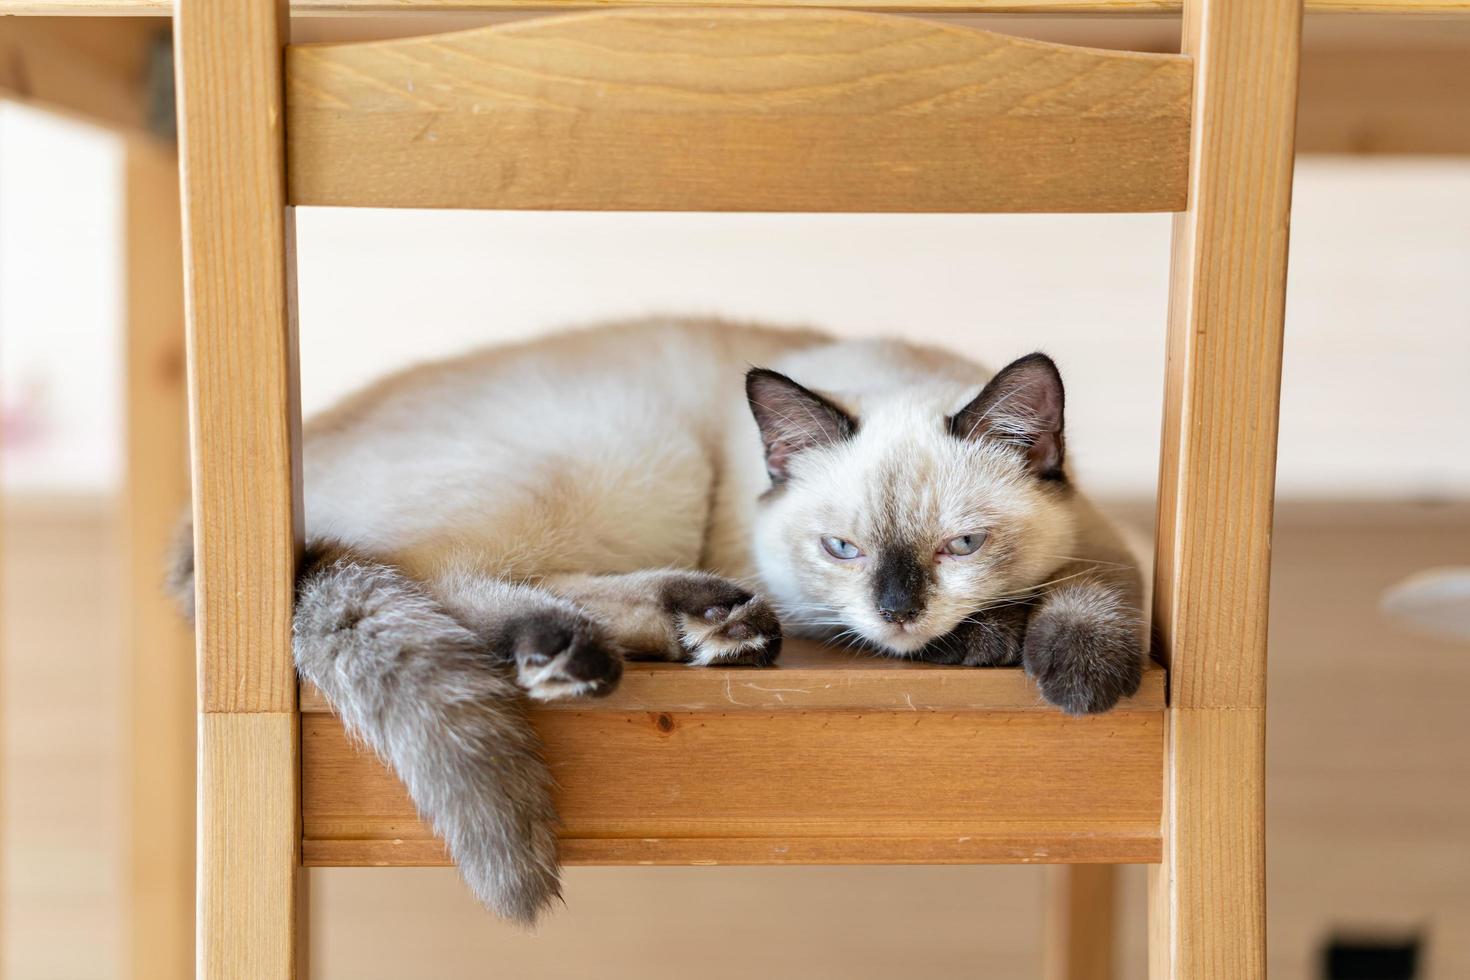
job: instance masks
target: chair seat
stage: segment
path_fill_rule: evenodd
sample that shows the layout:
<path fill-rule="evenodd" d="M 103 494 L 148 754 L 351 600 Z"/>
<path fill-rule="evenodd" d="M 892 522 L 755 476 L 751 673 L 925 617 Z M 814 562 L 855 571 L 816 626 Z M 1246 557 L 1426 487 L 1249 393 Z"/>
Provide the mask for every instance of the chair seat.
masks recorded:
<path fill-rule="evenodd" d="M 878 658 L 790 640 L 776 668 L 697 668 L 661 663 L 630 663 L 618 690 L 603 700 L 542 705 L 531 713 L 559 788 L 564 861 L 575 864 L 1037 863 L 1150 863 L 1160 861 L 1165 671 L 1151 666 L 1137 695 L 1106 715 L 1071 719 L 1044 703 L 1022 670 L 940 667 Z M 348 737 L 319 692 L 302 687 L 303 862 L 314 866 L 443 865 L 449 859 L 391 772 Z"/>

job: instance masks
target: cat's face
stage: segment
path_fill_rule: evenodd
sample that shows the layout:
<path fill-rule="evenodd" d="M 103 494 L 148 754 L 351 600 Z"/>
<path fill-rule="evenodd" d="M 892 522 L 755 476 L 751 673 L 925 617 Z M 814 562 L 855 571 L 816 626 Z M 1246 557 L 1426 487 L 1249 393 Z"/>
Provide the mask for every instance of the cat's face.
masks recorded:
<path fill-rule="evenodd" d="M 1023 599 L 1071 555 L 1074 536 L 1068 487 L 1062 472 L 1062 387 L 1052 362 L 1033 354 L 1005 369 L 972 401 L 950 416 L 942 396 L 916 390 L 864 402 L 858 415 L 774 372 L 753 371 L 748 380 L 749 398 L 764 440 L 773 489 L 762 499 L 755 525 L 757 564 L 789 624 L 828 627 L 898 653 L 910 653 L 946 635 L 964 618 L 986 608 Z"/>

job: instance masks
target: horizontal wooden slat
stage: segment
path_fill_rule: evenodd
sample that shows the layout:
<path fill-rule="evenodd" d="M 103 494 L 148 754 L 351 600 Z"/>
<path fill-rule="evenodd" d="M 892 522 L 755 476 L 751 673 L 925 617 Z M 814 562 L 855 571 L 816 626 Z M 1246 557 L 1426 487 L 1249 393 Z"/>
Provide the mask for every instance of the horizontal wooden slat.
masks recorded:
<path fill-rule="evenodd" d="M 1185 203 L 1191 67 L 1183 56 L 1106 51 L 1045 43 L 912 19 L 838 11 L 663 11 L 597 13 L 543 18 L 447 34 L 369 43 L 296 46 L 286 56 L 289 199 L 300 205 L 598 210 L 806 211 L 1178 211 Z"/>
<path fill-rule="evenodd" d="M 611 699 L 543 707 L 532 713 L 558 784 L 566 861 L 598 864 L 1152 862 L 1160 858 L 1163 671 L 1151 670 L 1141 695 L 1109 715 L 1073 720 L 1041 705 L 1021 672 L 877 664 L 796 644 L 788 667 L 767 670 L 701 669 L 662 665 L 633 665 Z M 303 692 L 303 856 L 307 864 L 396 865 L 444 864 L 447 859 L 391 772 L 351 742 L 315 692 Z"/>
<path fill-rule="evenodd" d="M 1423 46 L 1378 50 L 1361 41 L 1351 49 L 1302 50 L 1296 153 L 1341 153 L 1470 155 L 1470 29 L 1470 21 L 1432 25 L 1453 40 L 1444 47 Z"/>
<path fill-rule="evenodd" d="M 937 666 L 882 658 L 788 638 L 777 666 L 770 669 L 694 667 L 660 662 L 630 662 L 616 691 L 592 704 L 602 711 L 775 711 L 810 710 L 901 711 L 927 710 L 1056 711 L 1042 700 L 1033 683 L 1020 669 L 979 669 Z M 1156 712 L 1164 708 L 1166 672 L 1151 663 L 1138 694 L 1118 705 L 1117 712 Z M 328 713 L 331 709 L 320 691 L 307 683 L 301 687 L 300 701 L 302 713 Z M 539 711 L 588 711 L 588 701 L 559 701 L 540 706 Z"/>
<path fill-rule="evenodd" d="M 579 9 L 615 6 L 646 7 L 667 6 L 733 7 L 748 6 L 808 6 L 865 10 L 959 12 L 1128 14 L 1179 13 L 1182 0 L 833 0 L 785 0 L 785 4 L 775 4 L 770 0 L 289 0 L 292 16 L 479 11 L 509 9 Z M 5 7 L 4 13 L 66 15 L 133 15 L 168 16 L 174 0 L 16 0 Z M 1306 0 L 1305 7 L 1310 12 L 1433 14 L 1470 13 L 1470 0 Z"/>
<path fill-rule="evenodd" d="M 1144 829 L 1068 832 L 1039 828 L 994 834 L 939 837 L 802 837 L 595 839 L 566 838 L 561 841 L 561 863 L 576 866 L 657 866 L 911 864 L 1086 864 L 1157 863 L 1161 855 L 1160 833 Z M 435 838 L 334 840 L 310 839 L 303 842 L 302 863 L 309 867 L 441 867 L 453 864 L 440 842 Z"/>
<path fill-rule="evenodd" d="M 59 111 L 128 135 L 148 132 L 150 125 L 149 61 L 156 43 L 167 44 L 167 25 L 150 21 L 103 19 L 27 19 L 0 16 L 0 97 Z M 0 13 L 8 12 L 0 1 Z"/>

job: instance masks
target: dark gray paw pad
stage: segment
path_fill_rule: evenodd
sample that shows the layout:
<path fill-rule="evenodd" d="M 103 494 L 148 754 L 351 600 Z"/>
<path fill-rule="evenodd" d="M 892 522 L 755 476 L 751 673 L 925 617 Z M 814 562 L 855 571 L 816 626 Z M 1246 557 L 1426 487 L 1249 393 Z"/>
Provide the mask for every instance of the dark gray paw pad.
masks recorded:
<path fill-rule="evenodd" d="M 782 638 L 779 620 L 766 601 L 733 583 L 715 576 L 691 574 L 674 579 L 665 585 L 662 598 L 674 621 L 680 643 L 692 662 L 698 665 L 738 665 L 770 666 L 779 656 Z"/>
<path fill-rule="evenodd" d="M 540 700 L 605 695 L 615 688 L 623 669 L 622 657 L 605 636 L 600 626 L 589 618 L 561 610 L 548 610 L 524 615 L 505 624 L 505 642 L 516 666 L 518 683 L 532 697 Z"/>

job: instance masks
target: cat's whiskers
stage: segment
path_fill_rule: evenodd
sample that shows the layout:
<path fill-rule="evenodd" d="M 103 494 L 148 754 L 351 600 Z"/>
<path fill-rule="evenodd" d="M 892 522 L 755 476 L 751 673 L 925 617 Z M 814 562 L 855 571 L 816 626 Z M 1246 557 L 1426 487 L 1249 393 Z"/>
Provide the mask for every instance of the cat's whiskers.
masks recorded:
<path fill-rule="evenodd" d="M 1039 597 L 1039 593 L 1035 595 L 1020 596 L 1013 598 L 990 602 L 983 605 L 970 615 L 976 615 L 993 611 L 998 609 L 1029 604 Z"/>
<path fill-rule="evenodd" d="M 1042 557 L 1057 559 L 1072 562 L 1084 563 L 1090 566 L 1102 567 L 1132 568 L 1133 564 L 1122 562 L 1116 562 L 1070 555 L 1054 554 L 1043 554 Z"/>
<path fill-rule="evenodd" d="M 1032 585 L 1015 593 L 1003 594 L 995 598 L 1003 599 L 1016 598 L 1028 595 L 1040 595 L 1042 591 L 1057 584 L 1093 574 L 1094 568 L 1087 568 L 1076 572 Z"/>

